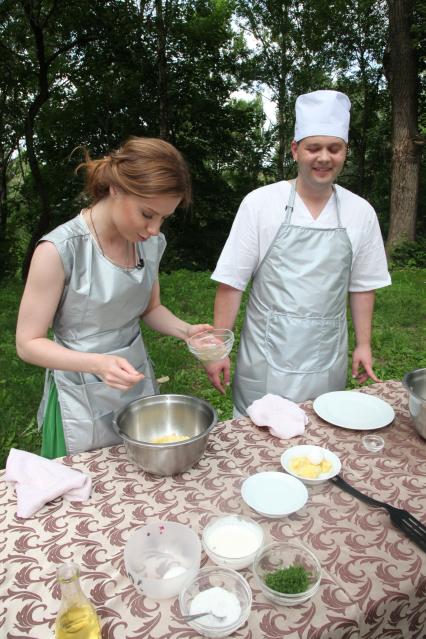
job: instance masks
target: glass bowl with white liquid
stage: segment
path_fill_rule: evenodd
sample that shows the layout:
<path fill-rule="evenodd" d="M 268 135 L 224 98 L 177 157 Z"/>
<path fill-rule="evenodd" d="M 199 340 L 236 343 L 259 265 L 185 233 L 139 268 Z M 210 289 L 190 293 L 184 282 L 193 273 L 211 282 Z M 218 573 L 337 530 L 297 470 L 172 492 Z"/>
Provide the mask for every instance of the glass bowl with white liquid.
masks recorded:
<path fill-rule="evenodd" d="M 202 536 L 202 544 L 206 553 L 215 564 L 231 568 L 235 570 L 240 570 L 251 565 L 257 553 L 264 543 L 264 532 L 262 527 L 255 521 L 249 517 L 233 514 L 216 517 L 204 528 Z"/>

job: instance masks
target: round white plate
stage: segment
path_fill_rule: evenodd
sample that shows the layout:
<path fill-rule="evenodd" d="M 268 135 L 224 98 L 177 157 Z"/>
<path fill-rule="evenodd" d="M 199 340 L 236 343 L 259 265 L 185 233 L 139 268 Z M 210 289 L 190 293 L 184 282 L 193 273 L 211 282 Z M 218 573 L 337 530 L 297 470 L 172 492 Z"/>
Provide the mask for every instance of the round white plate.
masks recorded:
<path fill-rule="evenodd" d="M 386 402 L 374 396 L 365 393 L 354 391 L 337 391 L 320 395 L 313 403 L 313 407 L 316 413 L 324 420 L 334 425 L 344 428 L 356 430 L 371 430 L 385 427 L 393 421 L 395 416 L 393 408 Z"/>
<path fill-rule="evenodd" d="M 305 504 L 308 497 L 308 493 L 306 487 L 299 479 L 281 472 L 267 471 L 255 474 L 249 477 L 243 482 L 241 490 L 242 497 L 248 506 L 260 514 L 269 517 L 279 517 L 290 514 L 302 508 Z"/>

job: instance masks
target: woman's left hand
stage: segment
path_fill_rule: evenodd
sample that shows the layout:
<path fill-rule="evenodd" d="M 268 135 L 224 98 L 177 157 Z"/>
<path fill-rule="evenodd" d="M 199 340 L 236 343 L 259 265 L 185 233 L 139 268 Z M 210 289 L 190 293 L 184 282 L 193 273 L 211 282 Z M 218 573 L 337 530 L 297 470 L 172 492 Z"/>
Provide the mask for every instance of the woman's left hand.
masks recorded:
<path fill-rule="evenodd" d="M 190 339 L 192 337 L 198 333 L 209 330 L 214 328 L 209 324 L 198 324 L 196 325 L 189 325 L 189 326 L 186 332 L 186 340 Z"/>

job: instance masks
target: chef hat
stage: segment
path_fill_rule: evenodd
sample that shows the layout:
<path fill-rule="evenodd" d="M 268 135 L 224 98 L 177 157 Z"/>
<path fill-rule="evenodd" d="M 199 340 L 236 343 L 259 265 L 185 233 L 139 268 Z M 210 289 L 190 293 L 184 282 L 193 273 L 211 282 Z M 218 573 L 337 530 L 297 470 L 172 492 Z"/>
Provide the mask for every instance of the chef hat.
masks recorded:
<path fill-rule="evenodd" d="M 346 142 L 348 142 L 348 135 L 351 103 L 348 97 L 344 94 L 340 92 L 332 90 L 320 90 L 301 95 L 297 98 L 295 107 L 296 113 L 295 133 L 294 138 L 296 142 L 308 136 L 330 136 L 342 138 Z"/>

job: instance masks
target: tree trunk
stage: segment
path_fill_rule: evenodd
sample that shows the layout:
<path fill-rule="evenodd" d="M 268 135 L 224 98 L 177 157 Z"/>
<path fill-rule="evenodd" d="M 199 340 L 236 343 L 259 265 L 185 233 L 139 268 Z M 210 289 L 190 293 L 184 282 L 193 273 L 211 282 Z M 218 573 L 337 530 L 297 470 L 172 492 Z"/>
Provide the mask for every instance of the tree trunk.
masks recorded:
<path fill-rule="evenodd" d="M 158 86 L 159 114 L 159 133 L 160 137 L 167 140 L 169 137 L 168 110 L 167 77 L 166 37 L 166 32 L 165 17 L 163 11 L 163 0 L 156 0 L 155 4 L 156 8 L 157 49 Z M 167 14 L 167 1 L 165 9 Z"/>
<path fill-rule="evenodd" d="M 413 0 L 388 0 L 389 10 L 390 44 L 389 74 L 392 110 L 392 161 L 390 211 L 390 225 L 387 243 L 388 252 L 394 245 L 404 241 L 415 239 L 421 148 L 418 143 L 417 114 L 418 103 L 417 88 L 417 62 L 411 33 L 414 5 Z"/>
<path fill-rule="evenodd" d="M 27 155 L 29 165 L 41 206 L 41 213 L 31 237 L 23 263 L 23 280 L 27 277 L 33 253 L 38 240 L 48 229 L 51 215 L 48 195 L 34 148 L 34 125 L 36 117 L 40 109 L 49 98 L 48 73 L 48 65 L 46 61 L 43 28 L 36 20 L 33 13 L 33 7 L 31 3 L 24 3 L 24 10 L 28 20 L 34 37 L 38 64 L 38 92 L 30 106 L 25 121 L 25 136 Z"/>
<path fill-rule="evenodd" d="M 6 239 L 7 219 L 7 168 L 11 153 L 7 154 L 2 153 L 2 156 L 0 160 L 0 281 L 5 275 L 7 260 L 7 254 L 8 248 Z"/>

